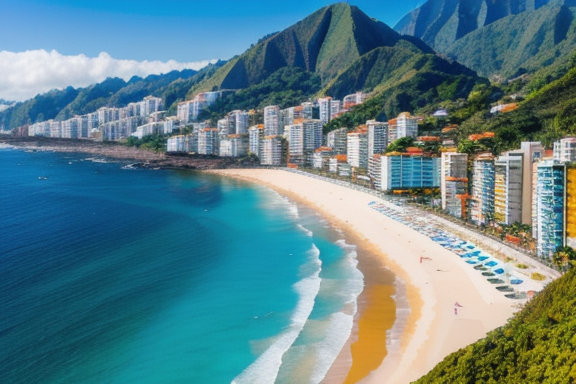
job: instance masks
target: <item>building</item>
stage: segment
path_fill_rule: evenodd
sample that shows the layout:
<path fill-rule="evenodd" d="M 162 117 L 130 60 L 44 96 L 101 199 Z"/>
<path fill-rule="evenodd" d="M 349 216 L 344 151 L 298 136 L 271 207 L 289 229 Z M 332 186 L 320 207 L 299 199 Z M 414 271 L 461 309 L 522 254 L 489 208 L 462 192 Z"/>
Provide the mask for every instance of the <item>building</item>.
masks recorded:
<path fill-rule="evenodd" d="M 185 153 L 189 152 L 189 135 L 179 135 L 168 138 L 167 143 L 167 152 L 172 153 Z"/>
<path fill-rule="evenodd" d="M 566 245 L 576 249 L 576 167 L 567 164 L 566 175 L 566 216 Z"/>
<path fill-rule="evenodd" d="M 362 126 L 353 131 L 348 133 L 347 144 L 347 161 L 352 167 L 368 169 L 368 134 L 366 126 Z"/>
<path fill-rule="evenodd" d="M 219 148 L 219 152 L 221 157 L 234 157 L 234 158 L 246 156 L 248 153 L 249 139 L 248 135 L 230 135 L 225 139 L 220 142 Z"/>
<path fill-rule="evenodd" d="M 442 209 L 452 216 L 466 218 L 466 203 L 468 188 L 468 173 L 467 169 L 468 163 L 468 155 L 463 153 L 451 152 L 443 152 L 441 158 L 441 177 L 440 184 L 442 203 Z"/>
<path fill-rule="evenodd" d="M 553 150 L 553 158 L 558 161 L 565 162 L 576 162 L 576 137 L 568 137 L 560 140 L 554 143 Z"/>
<path fill-rule="evenodd" d="M 509 153 L 521 153 L 523 157 L 522 192 L 522 217 L 520 221 L 524 224 L 532 225 L 532 193 L 535 187 L 533 183 L 532 166 L 534 162 L 540 161 L 544 154 L 544 149 L 540 142 L 522 142 L 520 151 L 512 151 Z"/>
<path fill-rule="evenodd" d="M 366 122 L 368 137 L 368 157 L 372 159 L 374 155 L 384 153 L 388 144 L 387 140 L 388 128 L 388 123 L 384 122 L 378 122 L 374 120 L 370 120 Z"/>
<path fill-rule="evenodd" d="M 496 158 L 494 165 L 495 169 L 494 200 L 494 222 L 510 225 L 516 222 L 522 222 L 523 196 L 523 153 L 510 153 Z"/>
<path fill-rule="evenodd" d="M 262 142 L 262 154 L 260 158 L 260 162 L 262 165 L 279 166 L 286 165 L 287 159 L 287 142 L 283 137 L 279 136 L 265 136 Z"/>
<path fill-rule="evenodd" d="M 395 141 L 399 138 L 397 132 L 398 121 L 397 118 L 388 121 L 388 134 L 387 143 L 389 144 Z"/>
<path fill-rule="evenodd" d="M 253 154 L 261 158 L 262 143 L 265 136 L 265 128 L 263 124 L 253 126 L 248 129 L 249 145 L 248 150 L 249 154 Z"/>
<path fill-rule="evenodd" d="M 218 129 L 214 128 L 206 128 L 198 131 L 198 154 L 205 155 L 218 155 L 219 153 L 218 133 Z"/>
<path fill-rule="evenodd" d="M 332 131 L 327 134 L 326 138 L 326 143 L 328 147 L 332 147 L 336 154 L 347 154 L 347 135 L 348 131 L 346 127 L 340 128 Z"/>
<path fill-rule="evenodd" d="M 354 106 L 357 105 L 362 104 L 366 99 L 366 94 L 365 94 L 361 92 L 356 92 L 356 93 L 345 96 L 343 100 L 343 106 L 344 110 L 348 110 Z"/>
<path fill-rule="evenodd" d="M 369 160 L 369 176 L 373 183 L 375 188 L 378 190 L 382 190 L 382 184 L 381 180 L 382 174 L 381 168 L 382 164 L 381 157 L 383 156 L 380 154 L 374 154 Z"/>
<path fill-rule="evenodd" d="M 264 135 L 271 136 L 282 135 L 283 132 L 281 115 L 279 107 L 274 105 L 275 106 L 268 106 L 264 108 L 264 117 L 263 115 L 264 123 Z"/>
<path fill-rule="evenodd" d="M 477 225 L 487 225 L 493 220 L 494 214 L 494 199 L 495 177 L 494 157 L 489 153 L 476 155 L 473 164 L 472 191 L 472 195 L 469 201 L 469 217 L 472 222 Z"/>
<path fill-rule="evenodd" d="M 396 120 L 397 120 L 396 133 L 396 140 L 400 138 L 407 137 L 412 137 L 416 138 L 418 135 L 418 127 L 417 118 L 412 116 L 408 112 L 400 113 Z"/>
<path fill-rule="evenodd" d="M 389 153 L 381 157 L 381 189 L 385 191 L 396 190 L 405 190 L 415 188 L 438 188 L 440 185 L 440 158 L 428 156 L 421 153 Z"/>
<path fill-rule="evenodd" d="M 312 164 L 312 168 L 323 169 L 328 166 L 328 161 L 334 154 L 333 148 L 328 147 L 321 147 L 316 149 L 313 155 Z"/>
<path fill-rule="evenodd" d="M 315 150 L 321 147 L 322 143 L 322 122 L 319 120 L 304 120 L 297 124 L 286 126 L 284 134 L 288 142 L 289 150 L 288 152 L 289 156 L 288 161 L 292 164 L 303 166 L 312 165 L 312 158 Z"/>
<path fill-rule="evenodd" d="M 177 116 L 179 120 L 184 124 L 191 122 L 197 121 L 201 113 L 207 108 L 216 102 L 220 96 L 221 96 L 222 92 L 203 92 L 196 95 L 194 99 L 182 102 L 178 104 L 177 109 Z"/>
<path fill-rule="evenodd" d="M 540 162 L 537 167 L 536 205 L 537 229 L 536 248 L 538 257 L 547 258 L 551 257 L 557 248 L 565 245 L 565 206 L 566 188 L 565 190 L 566 165 L 553 160 L 546 160 Z"/>

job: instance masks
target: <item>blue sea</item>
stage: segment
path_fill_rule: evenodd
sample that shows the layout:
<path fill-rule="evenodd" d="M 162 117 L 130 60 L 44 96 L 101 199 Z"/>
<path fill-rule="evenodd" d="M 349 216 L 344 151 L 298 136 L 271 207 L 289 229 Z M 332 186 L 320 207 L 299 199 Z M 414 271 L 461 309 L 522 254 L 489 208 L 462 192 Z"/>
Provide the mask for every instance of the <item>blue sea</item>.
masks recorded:
<path fill-rule="evenodd" d="M 363 288 L 363 276 L 357 268 L 355 247 L 345 243 L 344 236 L 316 214 L 263 187 L 231 179 L 190 171 L 125 169 L 124 164 L 80 155 L 0 149 L 0 380 L 1 384 L 158 383 L 319 383 L 350 335 L 359 295 Z"/>

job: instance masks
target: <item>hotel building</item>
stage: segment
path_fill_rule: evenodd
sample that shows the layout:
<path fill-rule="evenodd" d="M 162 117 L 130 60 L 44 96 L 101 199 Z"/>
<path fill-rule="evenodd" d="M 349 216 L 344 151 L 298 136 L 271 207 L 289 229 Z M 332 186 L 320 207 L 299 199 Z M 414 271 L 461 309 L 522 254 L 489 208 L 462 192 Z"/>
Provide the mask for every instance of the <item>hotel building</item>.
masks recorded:
<path fill-rule="evenodd" d="M 469 201 L 469 216 L 471 221 L 477 225 L 487 225 L 493 220 L 494 212 L 494 199 L 495 177 L 494 157 L 489 152 L 476 156 L 473 164 L 472 195 Z"/>
<path fill-rule="evenodd" d="M 566 223 L 565 219 L 566 183 L 566 165 L 562 163 L 552 160 L 546 160 L 540 162 L 537 167 L 536 206 L 537 214 L 534 216 L 538 219 L 535 224 L 537 228 L 536 248 L 538 256 L 544 258 L 550 258 L 557 248 L 565 245 L 565 237 Z"/>
<path fill-rule="evenodd" d="M 523 179 L 523 153 L 510 153 L 498 157 L 495 161 L 494 208 L 494 222 L 510 225 L 516 222 L 522 222 L 522 217 L 523 187 L 522 183 Z"/>
<path fill-rule="evenodd" d="M 443 152 L 441 158 L 441 187 L 442 209 L 454 217 L 466 218 L 466 201 L 468 189 L 468 176 L 467 178 L 468 155 L 463 153 L 449 152 Z"/>
<path fill-rule="evenodd" d="M 381 156 L 381 189 L 385 191 L 394 190 L 405 190 L 413 188 L 436 188 L 440 186 L 440 158 L 428 156 L 421 153 L 392 153 Z"/>

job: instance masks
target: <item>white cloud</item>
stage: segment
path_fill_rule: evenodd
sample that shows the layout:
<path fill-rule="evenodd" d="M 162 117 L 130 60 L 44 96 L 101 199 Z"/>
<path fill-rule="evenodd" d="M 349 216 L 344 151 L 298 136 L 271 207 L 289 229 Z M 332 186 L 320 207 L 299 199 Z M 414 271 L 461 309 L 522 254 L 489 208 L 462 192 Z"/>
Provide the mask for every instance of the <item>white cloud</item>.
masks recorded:
<path fill-rule="evenodd" d="M 172 60 L 166 62 L 158 61 L 147 61 L 123 60 L 115 59 L 107 53 L 103 52 L 96 57 L 91 58 L 84 55 L 68 56 L 63 55 L 54 50 L 50 52 L 43 50 L 34 50 L 22 52 L 0 51 L 0 99 L 22 101 L 56 88 L 62 89 L 68 86 L 83 87 L 103 81 L 108 77 L 118 77 L 128 81 L 134 75 L 143 77 L 152 74 L 168 73 L 173 70 L 193 69 L 197 70 L 216 60 L 207 61 L 183 63 Z"/>

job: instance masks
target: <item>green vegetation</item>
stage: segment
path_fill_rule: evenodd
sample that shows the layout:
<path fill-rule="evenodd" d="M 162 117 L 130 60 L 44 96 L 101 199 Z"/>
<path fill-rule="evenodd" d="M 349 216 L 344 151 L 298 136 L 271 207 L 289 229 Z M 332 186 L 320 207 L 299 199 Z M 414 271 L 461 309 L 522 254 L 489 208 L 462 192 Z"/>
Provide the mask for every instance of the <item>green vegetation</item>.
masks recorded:
<path fill-rule="evenodd" d="M 309 99 L 309 95 L 313 94 L 319 91 L 321 82 L 318 75 L 297 67 L 284 67 L 273 74 L 260 84 L 254 85 L 236 92 L 227 94 L 219 100 L 212 106 L 204 112 L 201 118 L 216 120 L 222 117 L 230 111 L 238 109 L 245 110 L 262 108 L 268 105 L 278 105 L 282 108 L 286 108 L 297 105 Z"/>
<path fill-rule="evenodd" d="M 404 153 L 406 152 L 408 147 L 413 147 L 414 145 L 414 138 L 410 137 L 405 137 L 398 139 L 388 145 L 386 152 L 399 152 Z"/>
<path fill-rule="evenodd" d="M 131 136 L 126 139 L 125 145 L 129 147 L 134 147 L 142 149 L 149 150 L 156 152 L 166 152 L 166 136 L 157 134 L 155 135 L 151 135 L 145 136 L 141 139 Z"/>
<path fill-rule="evenodd" d="M 568 246 L 564 246 L 562 247 L 558 247 L 552 257 L 554 263 L 559 269 L 564 270 L 568 270 L 576 265 L 576 250 Z"/>
<path fill-rule="evenodd" d="M 528 383 L 570 384 L 575 382 L 576 374 L 576 310 L 576 289 L 576 269 L 574 268 L 560 278 L 552 282 L 506 325 L 489 333 L 487 337 L 448 356 L 425 376 L 415 382 L 419 384 L 450 383 Z"/>

